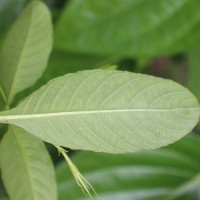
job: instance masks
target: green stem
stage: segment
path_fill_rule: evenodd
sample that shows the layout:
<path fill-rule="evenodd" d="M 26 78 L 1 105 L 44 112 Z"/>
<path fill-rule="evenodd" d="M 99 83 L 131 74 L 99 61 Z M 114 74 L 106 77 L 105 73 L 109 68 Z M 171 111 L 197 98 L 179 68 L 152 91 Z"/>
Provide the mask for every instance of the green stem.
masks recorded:
<path fill-rule="evenodd" d="M 57 145 L 54 146 L 58 149 L 59 153 L 61 153 L 67 162 L 69 166 L 70 170 L 72 173 L 79 187 L 81 187 L 82 191 L 85 192 L 83 193 L 87 195 L 91 198 L 89 199 L 92 199 L 92 194 L 91 196 L 90 190 L 91 190 L 96 194 L 95 190 L 94 189 L 90 183 L 83 177 L 77 168 L 72 162 L 66 153 L 66 150 L 59 146 L 55 146 Z"/>

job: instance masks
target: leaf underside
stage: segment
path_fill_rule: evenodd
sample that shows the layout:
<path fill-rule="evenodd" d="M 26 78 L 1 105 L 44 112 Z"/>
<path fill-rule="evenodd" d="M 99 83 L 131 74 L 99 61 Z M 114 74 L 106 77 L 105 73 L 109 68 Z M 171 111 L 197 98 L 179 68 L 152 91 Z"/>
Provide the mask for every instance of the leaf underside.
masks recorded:
<path fill-rule="evenodd" d="M 152 149 L 169 144 L 179 139 L 191 131 L 199 119 L 199 105 L 196 99 L 187 89 L 172 81 L 146 75 L 110 70 L 91 70 L 67 75 L 54 79 L 24 100 L 20 105 L 13 109 L 2 113 L 0 117 L 0 122 L 5 123 L 14 124 L 21 127 L 45 141 L 58 145 L 68 147 L 72 149 L 80 149 L 113 153 L 117 153 L 132 152 L 144 149 Z"/>

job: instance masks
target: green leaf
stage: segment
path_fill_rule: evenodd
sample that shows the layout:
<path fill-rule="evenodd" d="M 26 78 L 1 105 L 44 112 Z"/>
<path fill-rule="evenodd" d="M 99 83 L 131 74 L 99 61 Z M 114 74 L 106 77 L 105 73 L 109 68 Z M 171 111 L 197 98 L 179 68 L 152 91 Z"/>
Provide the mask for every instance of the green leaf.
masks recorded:
<path fill-rule="evenodd" d="M 173 142 L 179 139 L 191 131 L 198 121 L 200 112 L 199 105 L 195 97 L 186 89 L 180 85 L 172 81 L 141 74 L 137 74 L 112 70 L 90 70 L 64 76 L 54 79 L 24 100 L 20 105 L 13 109 L 1 113 L 0 122 L 5 123 L 14 124 L 21 127 L 45 141 L 52 143 L 56 145 L 68 147 L 72 149 L 80 149 L 116 153 L 132 152 L 144 149 L 153 149 Z"/>
<path fill-rule="evenodd" d="M 199 100 L 200 100 L 200 92 L 199 87 L 200 81 L 199 79 L 200 69 L 199 65 L 200 61 L 200 46 L 197 46 L 189 50 L 187 55 L 188 57 L 189 76 L 189 81 L 188 86 L 192 92 L 196 95 Z"/>
<path fill-rule="evenodd" d="M 55 31 L 55 47 L 74 52 L 102 55 L 110 55 L 127 56 L 131 57 L 136 56 L 151 56 L 167 54 L 171 54 L 182 51 L 192 45 L 200 42 L 199 36 L 200 32 L 200 7 L 199 0 L 161 0 L 157 1 L 141 0 L 111 0 L 107 1 L 79 0 L 73 0 L 67 5 L 58 22 Z"/>
<path fill-rule="evenodd" d="M 44 74 L 44 79 L 48 77 L 53 78 L 57 76 L 59 76 L 63 75 L 67 73 L 77 72 L 77 71 L 93 69 L 101 67 L 103 65 L 113 63 L 114 59 L 106 57 L 102 57 L 90 55 L 78 54 L 69 53 L 65 51 L 54 49 L 50 57 L 48 64 L 48 66 Z M 50 80 L 49 78 L 47 79 Z"/>
<path fill-rule="evenodd" d="M 200 157 L 200 153 L 199 149 L 200 141 L 199 137 L 193 135 L 192 137 L 186 137 L 176 143 L 167 147 L 152 151 L 145 151 L 132 154 L 116 155 L 112 155 L 100 153 L 84 152 L 75 154 L 72 158 L 73 161 L 80 170 L 84 177 L 92 184 L 96 191 L 99 199 L 104 200 L 111 200 L 115 199 L 124 200 L 156 200 L 165 199 L 174 193 L 175 189 L 181 187 L 191 181 L 195 177 L 199 175 Z M 68 170 L 67 170 L 65 161 L 57 166 L 56 171 L 58 187 L 59 200 L 66 200 L 64 199 L 77 200 L 86 199 L 80 191 L 78 191 L 75 181 Z M 185 191 L 184 195 L 180 197 L 180 200 L 198 200 L 195 198 L 198 188 L 198 183 L 191 188 L 191 191 Z M 178 199 L 177 197 L 172 200 Z"/>
<path fill-rule="evenodd" d="M 9 106 L 13 98 L 16 93 L 34 84 L 36 80 L 40 77 L 45 68 L 51 48 L 52 42 L 52 27 L 51 23 L 50 14 L 46 6 L 42 2 L 38 1 L 32 1 L 25 9 L 17 20 L 13 25 L 8 33 L 4 43 L 0 57 L 0 78 L 1 84 L 5 94 L 6 100 L 6 104 Z"/>
<path fill-rule="evenodd" d="M 186 89 L 170 80 L 166 80 L 145 75 L 109 70 L 95 70 L 91 71 L 85 71 L 75 74 L 71 74 L 55 79 L 31 95 L 16 108 L 2 114 L 0 121 L 17 125 L 22 127 L 46 141 L 59 145 L 67 146 L 73 149 L 81 149 L 110 152 L 114 153 L 134 151 L 144 149 L 156 148 L 168 144 L 177 140 L 192 130 L 199 119 L 199 105 L 195 97 Z M 76 133 L 76 139 L 73 137 Z"/>
<path fill-rule="evenodd" d="M 101 67 L 104 65 L 103 69 L 108 69 L 107 65 L 113 69 L 117 69 L 117 66 L 112 65 L 111 67 L 110 64 L 115 62 L 118 60 L 115 58 L 110 58 L 100 57 L 89 55 L 84 55 L 74 54 L 63 51 L 57 50 L 58 49 L 53 49 L 48 62 L 48 65 L 41 78 L 31 87 L 17 94 L 16 99 L 15 97 L 15 102 L 18 102 L 18 100 L 23 99 L 29 95 L 40 87 L 45 84 L 52 79 L 66 74 L 69 73 L 85 70 L 94 69 Z M 0 107 L 1 109 L 1 105 L 0 103 Z"/>
<path fill-rule="evenodd" d="M 8 196 L 5 189 L 3 182 L 2 177 L 0 177 L 0 200 L 7 199 L 8 197 Z"/>
<path fill-rule="evenodd" d="M 0 150 L 0 155 L 2 176 L 4 183 L 11 200 L 38 200 L 42 199 L 55 200 L 57 199 L 56 195 L 57 195 L 55 179 L 53 166 L 49 155 L 43 143 L 38 139 L 34 136 L 30 135 L 22 129 L 14 126 L 10 126 L 1 143 Z"/>
<path fill-rule="evenodd" d="M 10 24 L 19 13 L 20 12 L 27 1 L 28 0 L 8 0 L 4 1 L 0 1 L 0 19 L 2 19 L 0 25 L 0 35 Z"/>

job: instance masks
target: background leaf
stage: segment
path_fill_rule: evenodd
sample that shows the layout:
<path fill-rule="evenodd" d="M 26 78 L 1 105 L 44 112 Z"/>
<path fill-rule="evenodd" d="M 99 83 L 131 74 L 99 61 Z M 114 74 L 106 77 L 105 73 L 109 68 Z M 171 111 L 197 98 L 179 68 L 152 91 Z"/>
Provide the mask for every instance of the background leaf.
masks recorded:
<path fill-rule="evenodd" d="M 6 112 L 3 112 L 0 118 L 0 122 L 14 124 L 21 127 L 45 141 L 58 145 L 68 147 L 72 149 L 80 149 L 116 153 L 132 152 L 144 149 L 151 149 L 160 147 L 176 141 L 191 131 L 198 121 L 200 112 L 199 105 L 195 97 L 186 89 L 172 81 L 146 75 L 110 70 L 90 70 L 64 76 L 54 79 L 24 100 L 19 106 Z"/>
<path fill-rule="evenodd" d="M 80 0 L 72 0 L 66 7 L 57 23 L 55 31 L 55 46 L 58 48 L 67 50 L 73 52 L 101 55 L 113 55 L 133 57 L 134 56 L 151 56 L 167 54 L 173 54 L 182 51 L 196 43 L 200 43 L 199 35 L 200 31 L 199 25 L 200 21 L 200 7 L 199 0 L 161 0 L 157 1 L 141 0 L 110 0 L 106 1 Z"/>
<path fill-rule="evenodd" d="M 189 79 L 188 86 L 192 92 L 196 95 L 196 96 L 200 101 L 200 92 L 199 87 L 200 81 L 199 79 L 200 69 L 199 65 L 200 61 L 200 46 L 197 46 L 189 50 L 187 55 L 188 57 L 189 74 Z"/>
<path fill-rule="evenodd" d="M 6 104 L 9 106 L 13 98 L 16 93 L 30 86 L 40 77 L 46 66 L 47 60 L 51 49 L 52 41 L 52 28 L 51 23 L 50 14 L 46 6 L 40 1 L 32 1 L 25 9 L 17 20 L 12 26 L 5 40 L 2 50 L 0 58 L 0 81 L 6 97 Z"/>
<path fill-rule="evenodd" d="M 5 1 L 0 1 L 0 19 L 2 19 L 0 25 L 0 34 L 5 31 L 5 30 L 15 18 L 20 12 L 24 6 L 27 1 L 28 0 L 7 0 Z"/>
<path fill-rule="evenodd" d="M 6 198 L 2 197 L 2 199 L 0 196 L 0 200 L 9 200 L 9 199 L 5 197 Z"/>
<path fill-rule="evenodd" d="M 8 196 L 3 183 L 2 178 L 0 178 L 0 200 L 7 199 L 8 197 Z"/>
<path fill-rule="evenodd" d="M 162 149 L 151 151 L 145 151 L 132 154 L 116 155 L 112 155 L 100 153 L 84 152 L 75 154 L 72 158 L 73 161 L 87 179 L 94 187 L 98 195 L 98 199 L 105 200 L 117 199 L 118 200 L 153 200 L 168 199 L 169 196 L 174 193 L 174 189 L 178 188 L 189 182 L 195 177 L 199 175 L 200 155 L 199 149 L 200 141 L 199 137 L 193 135 L 192 137 L 186 137 L 174 144 Z M 57 166 L 56 171 L 58 186 L 59 200 L 63 200 L 68 199 L 73 200 L 80 199 L 87 199 L 78 189 L 74 180 L 67 168 L 65 161 L 64 161 Z M 200 181 L 192 187 L 190 191 L 185 191 L 186 193 L 174 199 L 187 200 L 197 200 L 197 191 L 199 187 Z"/>
<path fill-rule="evenodd" d="M 105 57 L 99 56 L 94 56 L 90 55 L 78 54 L 69 53 L 65 51 L 54 49 L 54 50 L 51 55 L 48 63 L 48 67 L 44 76 L 47 76 L 48 73 L 52 73 L 48 75 L 51 77 L 54 77 L 64 75 L 67 73 L 77 72 L 77 71 L 93 69 L 98 68 L 108 63 L 111 63 L 116 59 L 112 58 Z"/>
<path fill-rule="evenodd" d="M 34 136 L 30 135 L 22 129 L 14 126 L 10 126 L 8 131 L 5 135 L 1 143 L 0 150 L 0 155 L 2 176 L 4 183 L 11 200 L 37 200 L 42 199 L 55 200 L 57 199 L 56 182 L 55 184 L 54 169 L 50 157 L 43 143 L 38 139 Z"/>

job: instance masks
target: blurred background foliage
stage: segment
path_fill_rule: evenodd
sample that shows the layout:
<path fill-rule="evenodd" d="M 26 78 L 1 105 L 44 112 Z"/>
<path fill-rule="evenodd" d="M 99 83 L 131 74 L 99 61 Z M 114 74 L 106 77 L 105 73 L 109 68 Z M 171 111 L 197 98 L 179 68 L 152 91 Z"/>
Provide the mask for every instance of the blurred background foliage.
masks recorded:
<path fill-rule="evenodd" d="M 187 87 L 200 99 L 200 65 L 200 0 L 194 0 L 124 0 L 109 0 L 105 1 L 97 0 L 43 0 L 48 6 L 52 14 L 54 29 L 54 45 L 47 68 L 40 80 L 33 86 L 17 95 L 14 104 L 53 78 L 69 73 L 97 68 L 111 64 L 116 64 L 118 70 L 125 70 L 138 73 L 144 73 L 174 80 Z M 170 146 L 156 150 L 123 155 L 114 155 L 86 152 L 70 152 L 72 159 L 86 178 L 90 181 L 96 190 L 99 199 L 108 200 L 114 199 L 119 200 L 168 200 L 172 199 L 183 200 L 200 200 L 200 176 L 199 172 L 200 160 L 199 140 L 200 126 L 198 125 L 195 129 L 193 134 Z M 59 196 L 59 200 L 87 199 L 79 190 L 65 163 L 58 155 L 57 151 L 51 146 L 47 144 L 56 168 Z M 30 0 L 1 0 L 0 5 L 0 46 L 10 25 Z M 6 196 L 2 185 L 0 191 L 1 197 Z"/>

